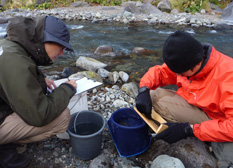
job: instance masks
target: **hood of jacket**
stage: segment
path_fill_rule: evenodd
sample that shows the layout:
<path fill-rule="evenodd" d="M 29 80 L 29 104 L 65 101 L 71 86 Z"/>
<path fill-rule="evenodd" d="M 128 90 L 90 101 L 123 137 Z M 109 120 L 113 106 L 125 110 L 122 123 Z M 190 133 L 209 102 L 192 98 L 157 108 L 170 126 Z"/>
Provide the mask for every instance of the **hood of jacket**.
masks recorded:
<path fill-rule="evenodd" d="M 7 35 L 6 39 L 16 42 L 22 46 L 27 52 L 29 57 L 30 57 L 34 60 L 37 65 L 48 65 L 52 64 L 52 62 L 46 52 L 43 41 L 45 20 L 46 16 L 42 16 L 35 18 L 28 18 L 20 16 L 19 17 L 15 17 L 11 19 L 7 27 Z"/>

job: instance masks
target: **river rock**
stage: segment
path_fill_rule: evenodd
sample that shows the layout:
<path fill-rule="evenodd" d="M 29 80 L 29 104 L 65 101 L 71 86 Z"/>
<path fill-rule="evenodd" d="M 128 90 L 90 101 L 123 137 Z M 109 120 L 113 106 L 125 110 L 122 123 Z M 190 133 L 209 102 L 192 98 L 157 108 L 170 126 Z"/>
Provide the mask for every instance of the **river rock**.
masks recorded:
<path fill-rule="evenodd" d="M 116 108 L 127 107 L 128 105 L 128 103 L 127 102 L 123 100 L 118 99 L 113 102 L 113 106 Z"/>
<path fill-rule="evenodd" d="M 126 10 L 123 14 L 124 19 L 125 18 L 130 17 L 132 17 L 133 14 L 130 12 Z M 126 19 L 126 21 L 127 21 L 127 20 Z"/>
<path fill-rule="evenodd" d="M 133 53 L 140 54 L 144 54 L 148 53 L 149 50 L 141 47 L 136 47 L 133 49 Z"/>
<path fill-rule="evenodd" d="M 70 4 L 70 7 L 89 7 L 90 6 L 87 2 L 81 1 L 77 1 L 75 2 Z"/>
<path fill-rule="evenodd" d="M 145 3 L 147 4 L 143 4 L 141 7 L 141 12 L 145 14 L 150 14 L 163 15 L 163 12 L 161 11 L 156 7 L 149 3 Z"/>
<path fill-rule="evenodd" d="M 62 72 L 61 76 L 62 78 L 66 78 L 73 74 L 74 73 L 73 70 L 69 67 L 65 67 Z"/>
<path fill-rule="evenodd" d="M 151 168 L 185 168 L 185 167 L 182 162 L 178 159 L 173 157 L 171 157 L 167 155 L 161 155 L 157 157 L 152 163 Z"/>
<path fill-rule="evenodd" d="M 140 14 L 141 13 L 140 10 L 141 9 L 136 6 L 136 3 L 128 3 L 130 4 L 126 7 L 125 8 L 124 10 L 131 13 L 136 14 Z M 124 13 L 124 15 L 125 15 L 125 14 Z"/>
<path fill-rule="evenodd" d="M 217 4 L 209 3 L 209 6 L 214 13 L 220 13 L 218 14 L 222 13 L 223 10 L 216 5 Z"/>
<path fill-rule="evenodd" d="M 103 81 L 99 74 L 95 73 L 97 72 L 91 71 L 81 71 L 83 72 L 78 72 L 74 74 L 73 74 L 70 76 L 69 77 L 70 79 L 75 78 L 76 79 L 80 79 L 84 77 L 86 77 L 97 81 L 103 83 Z"/>
<path fill-rule="evenodd" d="M 76 67 L 77 66 L 90 71 L 96 71 L 97 69 L 106 67 L 107 65 L 95 59 L 88 57 L 81 56 L 77 59 L 76 63 Z"/>
<path fill-rule="evenodd" d="M 10 1 L 8 0 L 1 0 L 1 5 L 3 6 L 8 2 Z"/>
<path fill-rule="evenodd" d="M 106 45 L 102 45 L 100 46 L 95 50 L 94 54 L 98 55 L 103 56 L 109 53 L 112 53 L 113 52 L 113 48 L 110 46 Z"/>
<path fill-rule="evenodd" d="M 0 24 L 3 24 L 8 22 L 8 19 L 2 18 L 0 18 Z"/>
<path fill-rule="evenodd" d="M 233 2 L 229 3 L 231 4 L 227 4 L 229 5 L 223 10 L 222 15 L 222 20 L 233 22 Z"/>
<path fill-rule="evenodd" d="M 119 74 L 120 77 L 123 82 L 127 82 L 129 78 L 129 76 L 126 72 L 120 71 Z"/>
<path fill-rule="evenodd" d="M 136 97 L 138 94 L 138 87 L 136 83 L 135 82 L 131 82 L 129 83 L 123 84 L 121 88 L 121 90 L 125 92 L 130 96 L 134 98 L 136 98 Z"/>
<path fill-rule="evenodd" d="M 217 30 L 223 30 L 221 29 L 230 30 L 231 28 L 231 26 L 223 21 L 215 23 L 214 28 Z"/>
<path fill-rule="evenodd" d="M 157 8 L 161 10 L 162 11 L 166 12 L 170 12 L 171 10 L 171 3 L 167 0 L 163 0 L 158 3 Z"/>
<path fill-rule="evenodd" d="M 189 138 L 181 140 L 175 143 L 171 144 L 169 144 L 164 141 L 160 140 L 155 141 L 151 144 L 148 153 L 150 154 L 142 157 L 147 157 L 151 159 L 152 160 L 158 156 L 162 154 L 166 154 L 173 157 L 180 159 L 185 166 L 185 167 L 189 168 L 206 167 L 213 168 L 217 168 L 217 160 L 209 150 L 209 146 L 204 142 L 201 141 L 194 137 L 190 138 L 189 136 Z"/>
<path fill-rule="evenodd" d="M 141 168 L 139 167 L 134 166 L 134 162 L 129 159 L 125 158 L 118 158 L 117 162 L 118 160 L 118 162 L 116 165 L 115 163 L 113 167 L 116 168 Z"/>
<path fill-rule="evenodd" d="M 218 142 L 212 142 L 211 145 L 213 149 L 213 151 L 218 160 L 224 160 L 230 162 L 228 161 L 232 162 L 233 160 L 233 155 L 232 151 L 233 147 L 233 143 L 231 142 L 222 142 L 216 143 Z"/>
<path fill-rule="evenodd" d="M 99 155 L 99 156 L 94 159 L 93 159 L 88 168 L 107 168 L 111 167 L 111 160 L 109 156 L 105 155 Z"/>
<path fill-rule="evenodd" d="M 99 68 L 97 72 L 102 78 L 104 78 L 108 77 L 109 71 L 108 71 L 103 68 Z"/>
<path fill-rule="evenodd" d="M 147 3 L 154 4 L 155 2 L 156 1 L 160 1 L 162 0 L 142 0 L 142 3 L 146 4 Z"/>
<path fill-rule="evenodd" d="M 143 5 L 144 4 L 140 1 L 137 1 L 136 4 L 137 7 L 139 7 Z"/>
<path fill-rule="evenodd" d="M 113 72 L 108 73 L 108 81 L 107 79 L 108 83 L 113 84 L 114 84 L 118 81 L 119 77 L 119 73 L 115 71 Z"/>
<path fill-rule="evenodd" d="M 176 15 L 180 12 L 175 8 L 171 11 L 171 14 Z"/>
<path fill-rule="evenodd" d="M 137 5 L 136 4 L 136 2 L 134 1 L 128 1 L 126 2 L 122 2 L 121 5 L 122 7 L 126 7 L 130 5 L 131 4 Z"/>

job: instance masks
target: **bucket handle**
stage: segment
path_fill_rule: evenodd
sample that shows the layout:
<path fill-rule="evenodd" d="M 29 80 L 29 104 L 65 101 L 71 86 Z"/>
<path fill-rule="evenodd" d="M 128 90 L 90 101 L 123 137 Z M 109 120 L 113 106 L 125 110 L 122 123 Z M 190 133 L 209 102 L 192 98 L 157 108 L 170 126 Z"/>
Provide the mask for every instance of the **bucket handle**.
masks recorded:
<path fill-rule="evenodd" d="M 77 113 L 74 120 L 74 130 L 77 135 L 76 125 L 76 122 L 77 118 L 80 113 L 81 112 L 77 112 Z"/>

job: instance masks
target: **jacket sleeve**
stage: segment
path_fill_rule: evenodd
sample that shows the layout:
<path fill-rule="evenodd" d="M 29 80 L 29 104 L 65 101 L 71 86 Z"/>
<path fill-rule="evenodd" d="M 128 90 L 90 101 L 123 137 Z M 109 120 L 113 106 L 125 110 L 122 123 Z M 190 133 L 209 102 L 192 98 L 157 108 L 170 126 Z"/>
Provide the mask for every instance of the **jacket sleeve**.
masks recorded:
<path fill-rule="evenodd" d="M 76 90 L 72 90 L 68 85 L 62 85 L 57 88 L 49 95 L 45 95 L 41 86 L 37 79 L 38 70 L 34 62 L 28 57 L 21 59 L 23 58 L 14 57 L 14 59 L 2 60 L 1 65 L 1 71 L 4 70 L 0 76 L 1 85 L 6 95 L 11 107 L 27 124 L 38 127 L 43 126 L 49 123 L 60 115 L 64 110 L 67 106 L 71 97 L 75 94 Z"/>
<path fill-rule="evenodd" d="M 211 112 L 216 114 L 212 116 L 212 120 L 202 122 L 201 124 L 195 124 L 194 127 L 194 133 L 196 137 L 203 141 L 220 142 L 233 142 L 233 90 L 231 82 L 233 80 L 229 74 L 225 79 L 225 81 L 222 81 L 218 86 L 220 95 L 214 95 L 214 93 L 212 93 L 213 98 L 214 97 L 219 97 L 219 102 L 218 100 L 219 106 L 219 110 L 222 112 L 218 114 L 217 112 L 213 111 Z M 215 106 L 215 103 L 211 105 Z M 218 115 L 219 117 L 216 116 Z"/>
<path fill-rule="evenodd" d="M 164 65 L 157 65 L 153 67 L 150 68 L 144 75 L 141 79 L 140 82 L 139 87 L 143 87 L 144 86 L 148 87 L 149 89 L 153 89 L 153 90 L 159 87 L 159 86 L 162 87 L 171 84 L 176 84 L 176 78 L 177 80 L 176 74 L 169 69 L 166 64 L 162 64 Z"/>
<path fill-rule="evenodd" d="M 230 118 L 225 120 L 217 119 L 213 120 L 205 121 L 200 124 L 195 124 L 194 127 L 194 135 L 199 139 L 203 141 L 216 142 L 232 142 L 233 140 L 233 117 Z"/>

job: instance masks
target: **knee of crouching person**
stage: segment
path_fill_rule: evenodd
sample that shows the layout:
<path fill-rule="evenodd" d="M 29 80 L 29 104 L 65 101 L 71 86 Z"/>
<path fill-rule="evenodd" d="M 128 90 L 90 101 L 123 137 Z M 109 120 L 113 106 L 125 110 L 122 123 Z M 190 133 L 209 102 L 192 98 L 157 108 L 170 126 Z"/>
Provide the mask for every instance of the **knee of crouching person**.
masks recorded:
<path fill-rule="evenodd" d="M 69 125 L 71 117 L 70 115 L 70 111 L 67 107 L 60 115 L 58 118 L 60 118 L 57 120 L 59 120 L 57 124 L 57 128 L 60 133 L 62 133 L 66 131 Z"/>
<path fill-rule="evenodd" d="M 68 123 L 66 124 L 68 125 L 70 121 L 71 118 L 70 111 L 67 107 L 61 114 L 61 118 L 63 118 L 64 122 Z"/>

